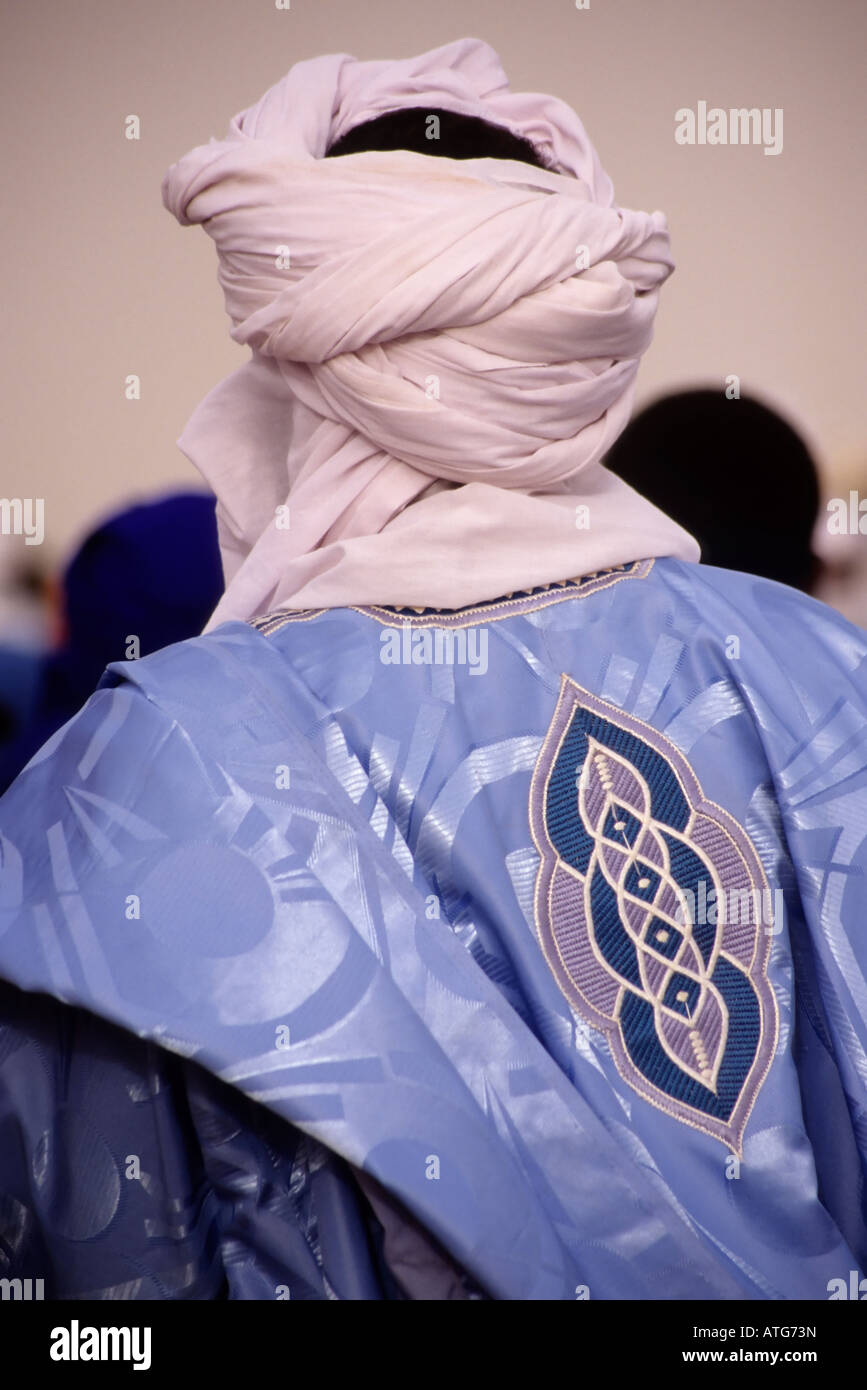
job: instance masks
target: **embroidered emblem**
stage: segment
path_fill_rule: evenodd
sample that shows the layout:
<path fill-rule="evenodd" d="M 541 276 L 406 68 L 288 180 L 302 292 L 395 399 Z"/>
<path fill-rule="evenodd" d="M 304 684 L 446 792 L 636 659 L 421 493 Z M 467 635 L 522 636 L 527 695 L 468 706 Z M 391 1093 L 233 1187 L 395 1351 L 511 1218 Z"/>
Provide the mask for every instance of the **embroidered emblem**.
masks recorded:
<path fill-rule="evenodd" d="M 536 922 L 545 955 L 563 993 L 589 1025 L 605 1031 L 619 1072 L 640 1095 L 675 1118 L 715 1137 L 740 1156 L 745 1125 L 772 1060 L 778 1032 L 777 1004 L 766 975 L 771 936 L 755 906 L 771 897 L 762 866 L 746 833 L 724 809 L 707 800 L 685 757 L 655 729 L 601 700 L 563 676 L 558 705 L 535 767 L 530 798 L 531 827 L 541 860 L 536 887 Z"/>

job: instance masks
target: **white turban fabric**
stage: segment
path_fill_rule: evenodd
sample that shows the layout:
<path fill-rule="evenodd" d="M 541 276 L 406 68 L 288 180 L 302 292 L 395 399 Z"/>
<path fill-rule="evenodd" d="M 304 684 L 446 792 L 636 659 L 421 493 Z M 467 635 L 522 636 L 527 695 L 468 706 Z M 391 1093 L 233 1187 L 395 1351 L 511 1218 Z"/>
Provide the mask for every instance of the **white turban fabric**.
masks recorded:
<path fill-rule="evenodd" d="M 697 560 L 698 546 L 682 529 L 598 463 L 630 417 L 638 360 L 650 342 L 659 289 L 672 270 L 665 217 L 615 207 L 612 186 L 574 111 L 550 95 L 511 93 L 497 54 L 481 40 L 465 38 L 407 60 L 363 62 L 342 53 L 299 62 L 253 106 L 233 118 L 227 138 L 197 147 L 168 169 L 162 199 L 181 224 L 202 223 L 216 245 L 232 338 L 251 347 L 252 359 L 212 391 L 195 411 L 177 443 L 214 490 L 227 590 L 205 629 L 283 606 L 298 609 L 373 603 L 453 608 L 658 554 Z M 400 150 L 322 158 L 332 143 L 362 121 L 405 106 L 447 109 L 484 118 L 532 141 L 552 169 L 497 158 L 455 159 Z"/>

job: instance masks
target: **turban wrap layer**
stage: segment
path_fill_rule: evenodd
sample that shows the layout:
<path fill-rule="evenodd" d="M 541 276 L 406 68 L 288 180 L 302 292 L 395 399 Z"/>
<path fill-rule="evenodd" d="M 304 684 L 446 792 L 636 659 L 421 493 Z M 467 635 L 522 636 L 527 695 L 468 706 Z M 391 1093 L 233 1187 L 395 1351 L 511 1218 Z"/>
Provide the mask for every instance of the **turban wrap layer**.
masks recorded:
<path fill-rule="evenodd" d="M 698 546 L 680 527 L 601 466 L 600 460 L 629 419 L 639 358 L 650 342 L 659 289 L 672 270 L 665 217 L 615 207 L 613 189 L 574 111 L 550 95 L 510 92 L 498 56 L 485 42 L 467 37 L 408 60 L 365 62 L 341 53 L 299 62 L 254 105 L 233 118 L 227 137 L 191 150 L 165 174 L 162 199 L 181 224 L 201 223 L 215 242 L 232 339 L 251 348 L 251 359 L 210 392 L 193 414 L 177 443 L 215 492 L 226 590 L 206 629 L 282 606 L 297 609 L 372 603 L 453 608 L 658 554 L 697 560 Z M 363 120 L 404 107 L 438 107 L 484 118 L 532 141 L 551 168 L 495 158 L 460 160 L 400 150 L 322 158 L 332 143 Z"/>

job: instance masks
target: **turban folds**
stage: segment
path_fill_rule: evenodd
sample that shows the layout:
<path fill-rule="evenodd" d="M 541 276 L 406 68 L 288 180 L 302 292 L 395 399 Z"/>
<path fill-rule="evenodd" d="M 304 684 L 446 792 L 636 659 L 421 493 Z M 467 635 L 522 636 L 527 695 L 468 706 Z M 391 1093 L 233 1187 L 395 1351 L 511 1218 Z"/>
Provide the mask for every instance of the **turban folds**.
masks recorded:
<path fill-rule="evenodd" d="M 282 606 L 298 609 L 372 603 L 452 608 L 657 554 L 697 560 L 698 545 L 681 529 L 598 462 L 629 419 L 639 358 L 650 342 L 659 289 L 673 268 L 664 216 L 622 209 L 576 114 L 550 95 L 511 92 L 496 52 L 468 37 L 407 60 L 362 62 L 342 53 L 299 62 L 254 105 L 232 119 L 228 136 L 193 149 L 167 171 L 162 199 L 181 224 L 201 223 L 214 240 L 233 340 L 251 347 L 251 359 L 205 397 L 177 442 L 215 492 L 226 590 L 206 629 Z M 442 108 L 482 117 L 534 142 L 551 169 L 495 158 L 460 160 L 399 150 L 322 158 L 330 145 L 358 123 L 405 106 Z"/>

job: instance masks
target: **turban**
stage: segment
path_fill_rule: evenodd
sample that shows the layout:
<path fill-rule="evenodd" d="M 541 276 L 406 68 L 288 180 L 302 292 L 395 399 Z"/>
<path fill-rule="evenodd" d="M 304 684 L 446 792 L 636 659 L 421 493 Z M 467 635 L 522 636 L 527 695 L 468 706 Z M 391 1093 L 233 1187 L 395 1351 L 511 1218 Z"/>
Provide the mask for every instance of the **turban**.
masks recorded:
<path fill-rule="evenodd" d="M 498 56 L 485 42 L 467 37 L 404 61 L 363 61 L 338 53 L 299 62 L 256 103 L 233 118 L 226 138 L 196 147 L 167 170 L 162 201 L 182 225 L 201 223 L 215 244 L 232 339 L 251 348 L 251 359 L 205 396 L 177 442 L 214 491 L 226 589 L 206 628 L 280 607 L 303 609 L 373 603 L 454 608 L 654 555 L 698 559 L 698 546 L 684 531 L 599 463 L 629 418 L 639 358 L 650 342 L 659 289 L 672 270 L 665 217 L 616 207 L 612 186 L 574 111 L 554 96 L 511 92 Z M 400 107 L 436 107 L 483 118 L 533 142 L 550 168 L 490 157 L 461 160 L 401 150 L 323 157 L 331 144 L 356 125 Z"/>

